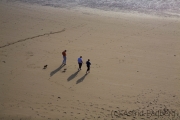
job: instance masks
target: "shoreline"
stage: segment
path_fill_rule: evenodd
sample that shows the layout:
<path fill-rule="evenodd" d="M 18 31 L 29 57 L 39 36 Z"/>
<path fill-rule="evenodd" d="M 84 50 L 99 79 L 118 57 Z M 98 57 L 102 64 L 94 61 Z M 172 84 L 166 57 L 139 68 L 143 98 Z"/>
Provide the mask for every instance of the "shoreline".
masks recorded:
<path fill-rule="evenodd" d="M 105 14 L 107 14 L 111 16 L 112 14 L 117 15 L 124 15 L 137 16 L 137 17 L 141 16 L 146 17 L 144 16 L 148 17 L 165 18 L 179 19 L 180 18 L 180 14 L 179 13 L 175 13 L 168 11 L 164 12 L 160 12 L 156 11 L 158 12 L 152 11 L 153 12 L 148 11 L 144 12 L 138 11 L 129 10 L 128 12 L 128 10 L 124 10 L 114 9 L 115 10 L 108 9 L 94 8 L 82 6 L 79 5 L 71 7 L 57 7 L 49 5 L 44 5 L 36 3 L 23 2 L 19 1 L 9 1 L 7 2 L 6 0 L 5 1 L 1 1 L 1 2 L 5 2 L 6 1 L 6 3 L 14 3 L 27 5 L 31 5 L 46 7 L 50 7 L 60 9 L 68 10 L 72 11 L 76 10 L 76 11 L 80 10 L 80 12 L 83 12 L 84 10 L 90 12 L 92 14 L 97 14 L 93 12 L 96 11 L 98 11 L 98 15 L 102 13 Z"/>

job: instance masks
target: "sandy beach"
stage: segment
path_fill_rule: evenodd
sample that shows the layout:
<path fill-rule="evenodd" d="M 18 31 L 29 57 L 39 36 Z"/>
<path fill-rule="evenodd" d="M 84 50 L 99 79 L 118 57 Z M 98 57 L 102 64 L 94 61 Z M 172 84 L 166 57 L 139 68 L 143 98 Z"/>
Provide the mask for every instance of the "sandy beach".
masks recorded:
<path fill-rule="evenodd" d="M 163 17 L 134 13 L 123 13 L 99 10 L 81 7 L 70 9 L 28 4 L 17 2 L 5 2 L 1 1 L 0 4 L 0 94 L 0 120 L 85 120 L 89 119 L 102 120 L 142 120 L 167 120 L 171 119 L 176 120 L 180 119 L 180 24 L 180 19 L 171 17 Z M 62 67 L 62 51 L 67 50 L 67 64 Z M 91 60 L 91 72 L 86 75 L 86 66 L 85 62 L 89 59 Z M 84 62 L 81 71 L 78 71 L 78 65 L 77 60 L 80 55 Z M 43 69 L 44 65 L 47 65 L 47 69 Z"/>

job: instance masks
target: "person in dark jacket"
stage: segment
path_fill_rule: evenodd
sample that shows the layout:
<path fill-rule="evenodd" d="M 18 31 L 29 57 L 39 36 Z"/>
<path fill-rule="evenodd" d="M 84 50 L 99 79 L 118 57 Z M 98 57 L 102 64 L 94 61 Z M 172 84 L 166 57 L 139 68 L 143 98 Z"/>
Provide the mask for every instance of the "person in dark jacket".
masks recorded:
<path fill-rule="evenodd" d="M 90 68 L 91 62 L 90 64 L 90 59 L 88 59 L 87 63 L 86 61 L 87 69 L 86 74 L 89 73 L 90 73 Z"/>

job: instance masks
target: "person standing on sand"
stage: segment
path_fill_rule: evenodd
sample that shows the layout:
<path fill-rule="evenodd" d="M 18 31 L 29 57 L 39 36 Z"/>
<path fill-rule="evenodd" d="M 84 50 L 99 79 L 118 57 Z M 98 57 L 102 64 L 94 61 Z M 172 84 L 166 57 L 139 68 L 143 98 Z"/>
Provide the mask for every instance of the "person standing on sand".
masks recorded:
<path fill-rule="evenodd" d="M 90 64 L 90 59 L 88 59 L 87 63 L 86 61 L 87 69 L 86 74 L 89 73 L 90 73 L 90 68 L 91 62 Z"/>
<path fill-rule="evenodd" d="M 65 49 L 62 53 L 63 57 L 63 61 L 62 64 L 66 65 L 66 51 Z"/>
<path fill-rule="evenodd" d="M 83 61 L 82 62 L 82 57 L 81 55 L 78 59 L 79 69 L 77 70 L 81 70 L 82 65 Z"/>

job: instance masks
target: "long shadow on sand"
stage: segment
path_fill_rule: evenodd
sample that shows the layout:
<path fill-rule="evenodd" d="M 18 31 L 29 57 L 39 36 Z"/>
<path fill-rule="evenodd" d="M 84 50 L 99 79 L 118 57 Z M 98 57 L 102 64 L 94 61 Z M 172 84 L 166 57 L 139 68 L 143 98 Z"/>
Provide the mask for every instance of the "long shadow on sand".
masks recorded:
<path fill-rule="evenodd" d="M 76 84 L 79 84 L 80 82 L 84 82 L 83 81 L 87 75 L 86 73 L 84 76 L 77 80 Z"/>
<path fill-rule="evenodd" d="M 68 81 L 70 81 L 76 77 L 79 72 L 79 69 L 78 71 L 74 73 L 70 76 L 69 77 L 67 80 Z"/>
<path fill-rule="evenodd" d="M 56 69 L 50 73 L 51 78 L 54 74 L 55 74 L 65 66 L 63 63 L 62 65 L 61 65 Z"/>

